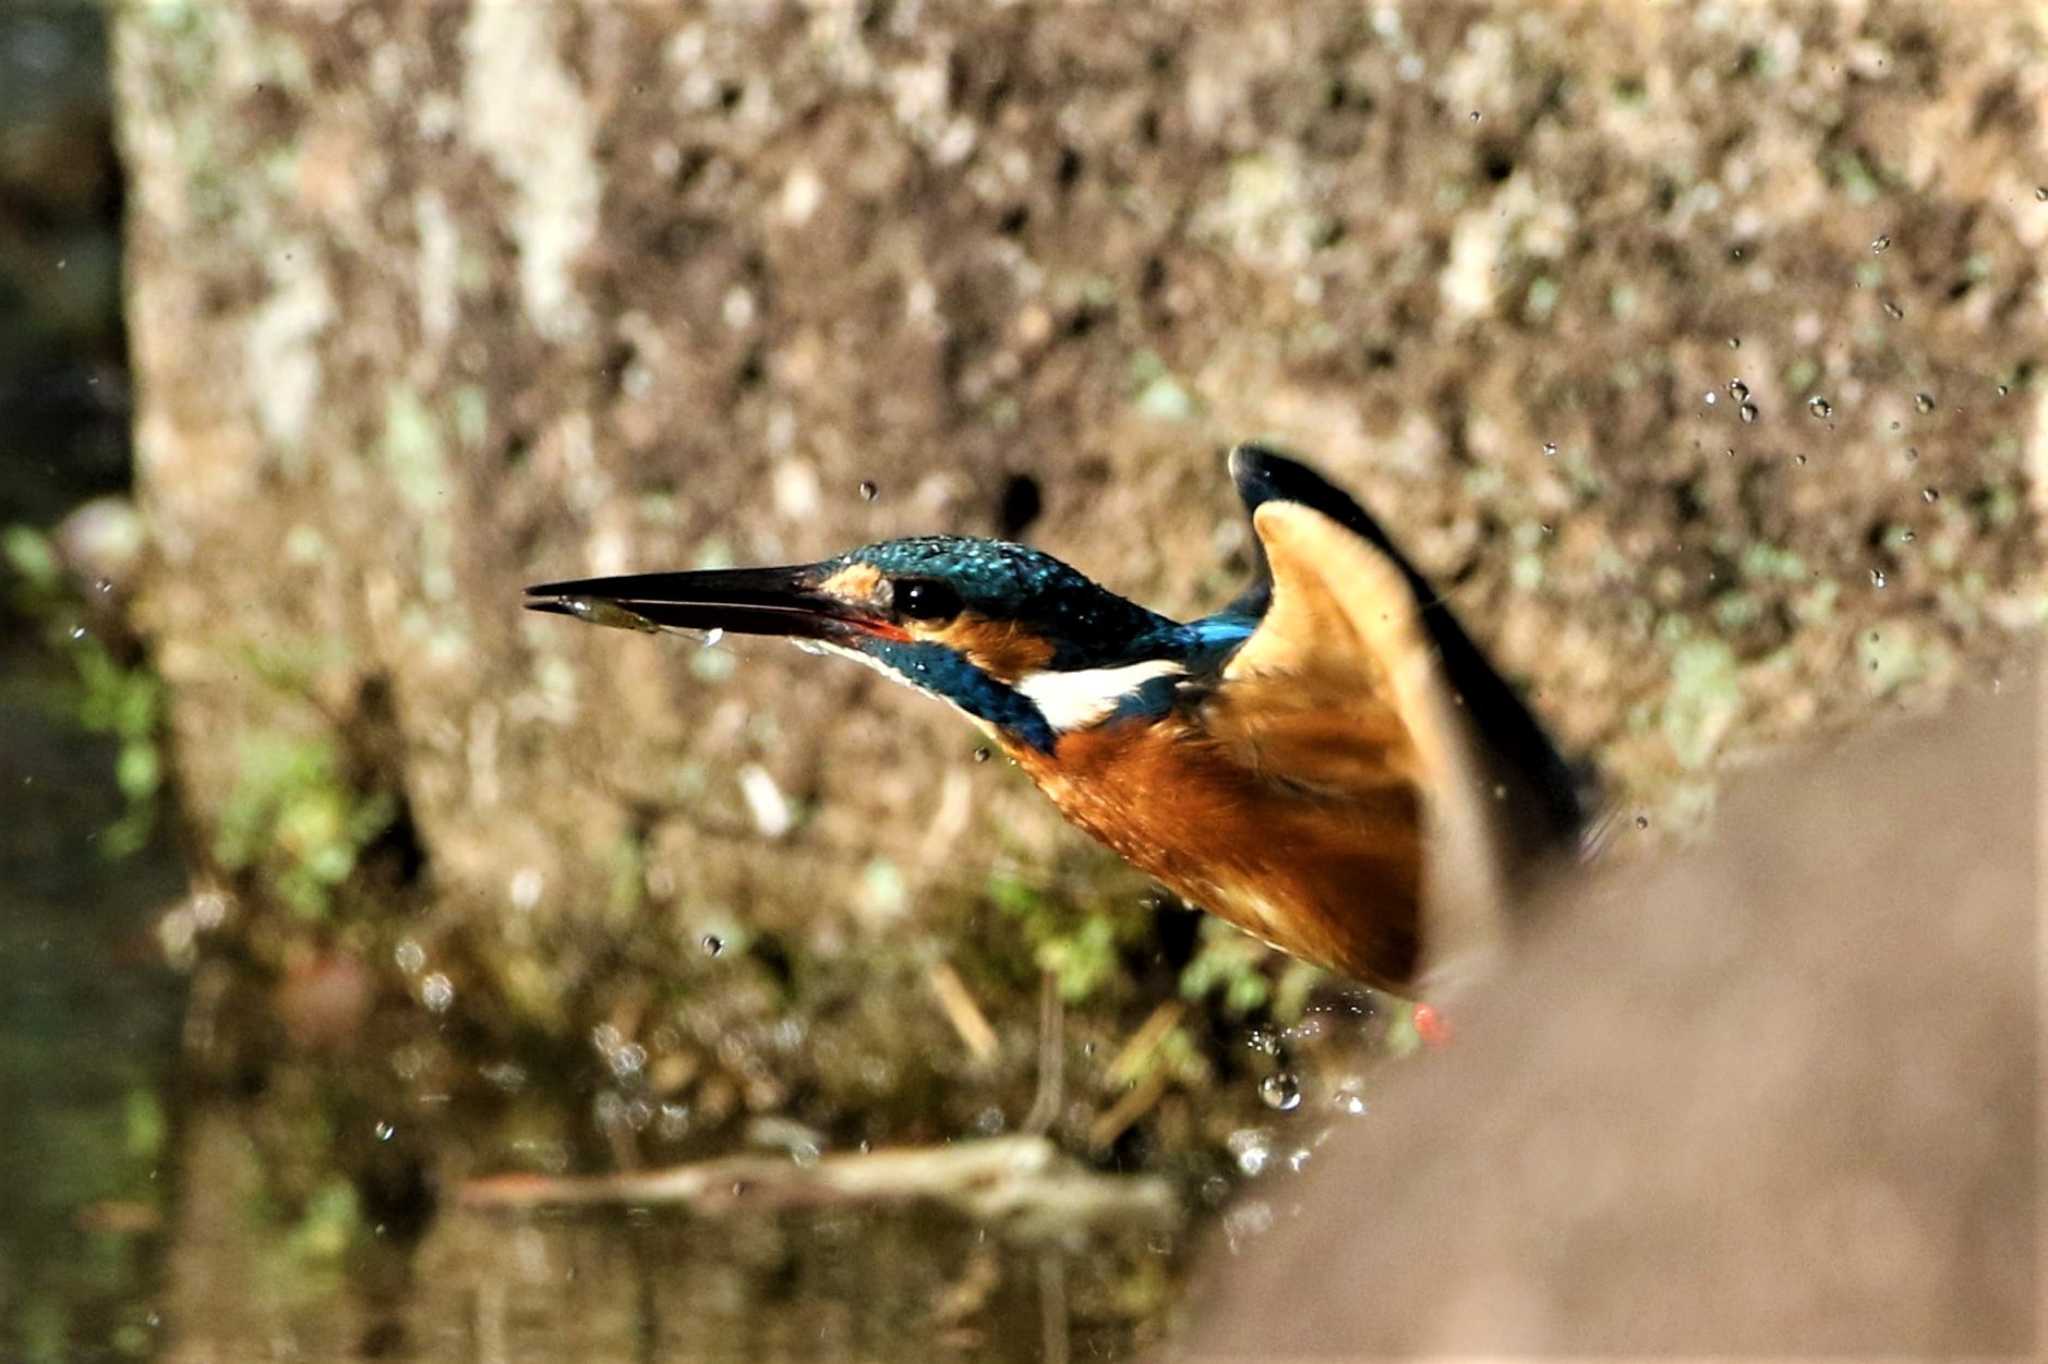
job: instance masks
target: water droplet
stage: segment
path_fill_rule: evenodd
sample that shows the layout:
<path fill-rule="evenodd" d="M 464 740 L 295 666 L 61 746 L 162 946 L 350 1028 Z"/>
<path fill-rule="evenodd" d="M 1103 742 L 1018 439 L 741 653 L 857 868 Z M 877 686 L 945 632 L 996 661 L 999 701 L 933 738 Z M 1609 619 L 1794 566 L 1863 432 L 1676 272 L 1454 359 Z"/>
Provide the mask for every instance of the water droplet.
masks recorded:
<path fill-rule="evenodd" d="M 1745 382 L 1738 378 L 1734 378 L 1729 381 L 1727 388 L 1729 395 L 1739 403 L 1747 400 L 1751 394 Z"/>
<path fill-rule="evenodd" d="M 638 1075 L 644 1068 L 647 1058 L 646 1049 L 641 1044 L 629 1042 L 615 1048 L 608 1054 L 607 1061 L 616 1078 L 623 1081 Z"/>
<path fill-rule="evenodd" d="M 1645 830 L 1649 827 L 1650 821 L 1647 815 L 1639 814 L 1634 819 L 1635 827 L 1639 830 Z"/>
<path fill-rule="evenodd" d="M 1727 340 L 1728 347 L 1732 350 L 1740 349 L 1742 343 L 1740 338 L 1735 336 L 1730 336 Z"/>
<path fill-rule="evenodd" d="M 395 1127 L 391 1122 L 381 1120 L 375 1123 L 373 1130 L 375 1139 L 380 1143 L 390 1141 L 395 1134 Z"/>
<path fill-rule="evenodd" d="M 1301 1092 L 1298 1080 L 1290 1072 L 1280 1071 L 1267 1076 L 1259 1083 L 1259 1096 L 1268 1107 L 1281 1111 L 1291 1111 L 1301 1103 Z"/>
<path fill-rule="evenodd" d="M 1481 121 L 1482 116 L 1480 111 L 1474 110 L 1469 115 L 1470 121 L 1475 124 Z"/>
<path fill-rule="evenodd" d="M 701 940 L 701 946 L 707 954 L 714 957 L 720 955 L 724 949 L 725 944 L 720 936 L 713 934 L 705 934 Z"/>
<path fill-rule="evenodd" d="M 1996 392 L 1999 397 L 2003 397 L 2008 395 L 2010 390 L 2008 385 L 2002 383 L 1996 386 Z"/>
<path fill-rule="evenodd" d="M 417 974 L 425 966 L 426 956 L 424 948 L 417 942 L 408 938 L 397 944 L 394 950 L 394 960 L 399 969 L 409 975 Z"/>
<path fill-rule="evenodd" d="M 113 590 L 114 584 L 110 579 L 103 577 L 96 579 L 93 584 L 94 591 L 102 595 L 110 594 Z"/>
<path fill-rule="evenodd" d="M 2048 186 L 2040 186 L 2035 189 L 2034 196 L 2037 202 L 2048 202 Z"/>
<path fill-rule="evenodd" d="M 1739 412 L 1741 420 L 1745 423 L 1753 423 L 1758 420 L 1760 413 L 1758 407 L 1753 403 L 1745 402 L 1740 405 Z"/>
<path fill-rule="evenodd" d="M 1557 455 L 1559 448 L 1557 443 L 1553 441 L 1545 441 L 1542 447 L 1543 452 L 1546 457 L 1554 457 Z"/>
<path fill-rule="evenodd" d="M 1870 572 L 1870 579 L 1874 588 L 1881 589 L 1887 587 L 1887 576 L 1882 568 L 1873 568 Z"/>
<path fill-rule="evenodd" d="M 1252 1050 L 1270 1056 L 1278 1055 L 1281 1043 L 1280 1035 L 1274 1028 L 1261 1024 L 1248 1029 L 1245 1040 L 1247 1047 Z"/>
<path fill-rule="evenodd" d="M 1703 394 L 1703 401 L 1706 405 L 1711 406 L 1715 405 L 1718 400 L 1718 396 L 1714 391 L 1710 390 Z"/>
<path fill-rule="evenodd" d="M 1803 467 L 1808 461 L 1808 457 L 1803 453 L 1797 453 L 1793 456 L 1795 465 Z"/>
<path fill-rule="evenodd" d="M 1349 1091 L 1340 1091 L 1332 1097 L 1332 1108 L 1342 1115 L 1353 1117 L 1364 1116 L 1368 1111 L 1368 1102 L 1361 1094 Z"/>
<path fill-rule="evenodd" d="M 859 494 L 863 500 L 870 503 L 876 500 L 879 494 L 878 484 L 870 480 L 862 480 L 859 484 Z"/>
<path fill-rule="evenodd" d="M 987 763 L 992 758 L 992 751 L 988 747 L 982 746 L 975 749 L 973 753 L 973 761 L 978 764 Z"/>
<path fill-rule="evenodd" d="M 1890 236 L 1886 234 L 1880 234 L 1871 243 L 1871 249 L 1874 254 L 1880 254 L 1887 250 L 1892 244 Z"/>
<path fill-rule="evenodd" d="M 716 648 L 721 644 L 726 632 L 723 627 L 714 627 L 705 634 L 702 641 L 703 647 L 708 649 Z"/>
<path fill-rule="evenodd" d="M 1900 538 L 1903 543 L 1913 543 L 1916 539 L 1916 532 L 1910 528 L 1906 528 L 1901 531 Z"/>
<path fill-rule="evenodd" d="M 1936 502 L 1940 496 L 1939 490 L 1934 487 L 1931 486 L 1923 488 L 1922 492 L 1923 500 L 1930 504 Z"/>
<path fill-rule="evenodd" d="M 429 1010 L 437 1013 L 444 1012 L 454 1003 L 455 989 L 447 975 L 437 972 L 425 978 L 421 986 L 421 1001 Z"/>
<path fill-rule="evenodd" d="M 1809 398 L 1807 405 L 1810 413 L 1815 418 L 1824 420 L 1830 417 L 1833 411 L 1831 403 L 1819 394 Z"/>
<path fill-rule="evenodd" d="M 1935 408 L 1935 399 L 1929 394 L 1923 392 L 1915 395 L 1914 402 L 1917 411 L 1923 414 L 1929 413 Z"/>
<path fill-rule="evenodd" d="M 1918 447 L 1909 447 L 1904 454 L 1908 463 L 1917 462 L 1919 455 Z"/>
<path fill-rule="evenodd" d="M 1883 306 L 1884 312 L 1893 320 L 1902 320 L 1905 315 L 1903 308 L 1894 301 L 1884 301 Z"/>
<path fill-rule="evenodd" d="M 85 627 L 81 625 L 74 625 L 68 632 L 70 639 L 75 642 L 83 641 L 87 636 L 87 631 Z"/>
<path fill-rule="evenodd" d="M 1241 1173 L 1248 1176 L 1256 1176 L 1266 1168 L 1270 1158 L 1270 1139 L 1264 1131 L 1257 1129 L 1240 1129 L 1228 1135 L 1226 1146 L 1231 1152 Z"/>

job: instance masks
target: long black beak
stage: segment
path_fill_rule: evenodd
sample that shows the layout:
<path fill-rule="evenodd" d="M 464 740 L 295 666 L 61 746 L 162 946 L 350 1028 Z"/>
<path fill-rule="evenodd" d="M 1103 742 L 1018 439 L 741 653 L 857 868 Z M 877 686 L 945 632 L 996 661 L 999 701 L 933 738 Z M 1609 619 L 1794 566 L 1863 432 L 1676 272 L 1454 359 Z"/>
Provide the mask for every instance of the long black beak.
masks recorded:
<path fill-rule="evenodd" d="M 664 628 L 827 640 L 834 640 L 886 630 L 886 621 L 868 618 L 844 602 L 815 590 L 823 575 L 818 565 L 642 574 L 540 584 L 526 588 L 528 609 L 572 616 L 593 624 L 646 631 Z"/>

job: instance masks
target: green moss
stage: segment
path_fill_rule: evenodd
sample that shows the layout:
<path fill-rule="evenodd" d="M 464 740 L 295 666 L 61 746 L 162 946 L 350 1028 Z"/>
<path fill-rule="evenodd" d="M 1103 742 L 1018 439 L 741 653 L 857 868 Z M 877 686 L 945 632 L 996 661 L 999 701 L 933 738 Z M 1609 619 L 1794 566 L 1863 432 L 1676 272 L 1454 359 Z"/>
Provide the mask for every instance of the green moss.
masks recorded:
<path fill-rule="evenodd" d="M 1743 701 L 1737 658 L 1728 644 L 1718 639 L 1688 639 L 1674 650 L 1671 663 L 1671 686 L 1660 707 L 1659 729 L 1682 767 L 1695 769 L 1706 765 L 1737 716 Z"/>
<path fill-rule="evenodd" d="M 1273 983 L 1263 968 L 1268 955 L 1266 947 L 1219 920 L 1206 917 L 1202 924 L 1202 941 L 1195 955 L 1182 970 L 1179 983 L 1182 997 L 1196 1002 L 1217 995 L 1226 1013 L 1241 1018 L 1268 1003 L 1273 998 Z"/>
<path fill-rule="evenodd" d="M 396 800 L 387 792 L 362 793 L 351 788 L 332 738 L 259 734 L 243 740 L 237 782 L 221 812 L 213 848 L 214 858 L 228 871 L 249 873 L 296 914 L 318 920 L 330 912 L 333 894 L 353 873 L 362 850 L 389 826 L 396 813 Z"/>
<path fill-rule="evenodd" d="M 1020 926 L 1040 969 L 1055 976 L 1062 996 L 1070 1005 L 1085 1002 L 1122 976 L 1119 949 L 1122 937 L 1118 917 L 1055 897 L 1011 874 L 998 871 L 989 878 L 987 896 L 997 909 Z"/>

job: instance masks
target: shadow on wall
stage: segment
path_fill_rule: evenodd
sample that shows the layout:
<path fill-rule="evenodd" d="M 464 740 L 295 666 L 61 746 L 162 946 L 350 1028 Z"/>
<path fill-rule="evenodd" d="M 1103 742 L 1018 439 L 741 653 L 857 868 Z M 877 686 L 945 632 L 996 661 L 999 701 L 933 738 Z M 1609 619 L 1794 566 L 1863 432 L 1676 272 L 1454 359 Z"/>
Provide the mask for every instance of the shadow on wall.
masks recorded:
<path fill-rule="evenodd" d="M 1991 697 L 1755 778 L 1728 800 L 1712 847 L 1559 890 L 1557 912 L 1509 986 L 1465 1011 L 1448 1051 L 1389 1078 L 1375 1120 L 1332 1149 L 1292 1206 L 1271 1206 L 1271 1232 L 1217 1251 L 1185 1358 L 1248 1359 L 1497 1353 L 2029 1355 L 2034 1342 L 2038 1039 L 2037 887 L 2039 682 L 2009 678 Z"/>

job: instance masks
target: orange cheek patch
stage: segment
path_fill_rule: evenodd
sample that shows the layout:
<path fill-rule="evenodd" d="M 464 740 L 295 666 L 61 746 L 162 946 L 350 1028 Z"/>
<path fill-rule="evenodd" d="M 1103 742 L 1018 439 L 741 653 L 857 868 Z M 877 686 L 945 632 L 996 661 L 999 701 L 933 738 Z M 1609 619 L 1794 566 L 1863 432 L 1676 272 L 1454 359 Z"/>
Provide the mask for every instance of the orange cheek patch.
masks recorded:
<path fill-rule="evenodd" d="M 984 672 L 1006 683 L 1041 669 L 1050 661 L 1053 651 L 1051 644 L 1009 623 L 992 621 L 978 615 L 964 614 L 939 629 L 930 632 L 927 637 L 959 651 Z"/>
<path fill-rule="evenodd" d="M 882 584 L 883 576 L 877 568 L 863 563 L 855 563 L 841 569 L 819 585 L 819 590 L 850 604 L 867 605 L 873 602 Z"/>

